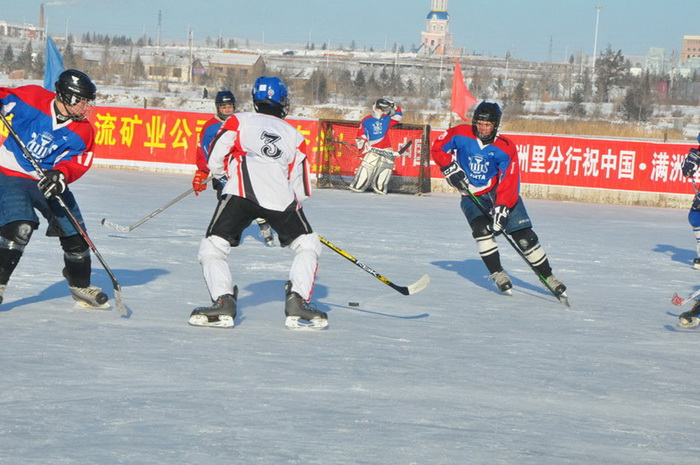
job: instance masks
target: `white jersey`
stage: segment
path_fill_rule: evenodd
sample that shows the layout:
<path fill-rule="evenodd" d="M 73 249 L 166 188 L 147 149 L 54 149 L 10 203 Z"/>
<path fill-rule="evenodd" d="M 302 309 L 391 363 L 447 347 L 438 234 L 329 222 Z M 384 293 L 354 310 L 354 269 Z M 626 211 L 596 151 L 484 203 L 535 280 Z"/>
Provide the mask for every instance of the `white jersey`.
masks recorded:
<path fill-rule="evenodd" d="M 280 118 L 268 115 L 246 112 L 231 115 L 224 123 L 212 142 L 208 164 L 211 174 L 216 178 L 221 178 L 225 173 L 228 178 L 222 193 L 249 199 L 268 210 L 283 211 L 296 200 L 300 203 L 310 196 L 311 189 L 307 164 L 306 143 L 304 136 L 295 128 Z"/>

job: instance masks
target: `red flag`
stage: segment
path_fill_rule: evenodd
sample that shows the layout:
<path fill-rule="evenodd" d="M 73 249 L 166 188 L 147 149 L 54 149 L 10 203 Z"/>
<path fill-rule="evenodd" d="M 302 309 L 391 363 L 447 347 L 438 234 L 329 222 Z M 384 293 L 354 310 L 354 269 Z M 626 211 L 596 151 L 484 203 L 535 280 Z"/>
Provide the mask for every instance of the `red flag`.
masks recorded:
<path fill-rule="evenodd" d="M 459 116 L 463 120 L 467 121 L 467 111 L 478 101 L 471 95 L 464 82 L 461 68 L 458 60 L 455 60 L 455 67 L 452 87 L 451 104 L 451 110 Z"/>

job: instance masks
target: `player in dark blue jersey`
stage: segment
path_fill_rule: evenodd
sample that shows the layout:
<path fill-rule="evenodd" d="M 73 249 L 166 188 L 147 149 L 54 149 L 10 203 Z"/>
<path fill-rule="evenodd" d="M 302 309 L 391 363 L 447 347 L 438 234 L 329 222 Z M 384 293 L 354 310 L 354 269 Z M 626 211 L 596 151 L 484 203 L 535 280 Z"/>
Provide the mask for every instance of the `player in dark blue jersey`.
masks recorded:
<path fill-rule="evenodd" d="M 199 142 L 196 148 L 196 163 L 197 169 L 191 182 L 196 196 L 207 188 L 205 181 L 209 176 L 209 169 L 207 165 L 209 159 L 211 143 L 224 122 L 235 112 L 236 99 L 233 93 L 228 90 L 223 90 L 216 93 L 215 100 L 216 114 L 210 119 L 205 124 L 202 128 Z M 259 217 L 256 221 L 260 228 L 260 233 L 267 246 L 274 246 L 274 236 L 271 228 L 267 221 Z M 222 185 L 218 180 L 213 179 L 212 184 L 217 193 L 217 199 L 221 198 Z"/>
<path fill-rule="evenodd" d="M 484 101 L 476 107 L 471 125 L 463 124 L 450 128 L 435 141 L 431 149 L 431 157 L 441 169 L 449 184 L 462 192 L 461 207 L 469 223 L 481 257 L 498 288 L 502 292 L 509 294 L 513 284 L 501 265 L 499 251 L 494 236 L 504 231 L 511 235 L 526 258 L 558 296 L 564 294 L 566 286 L 554 276 L 546 254 L 532 228 L 532 224 L 520 194 L 520 172 L 517 148 L 511 139 L 498 134 L 502 113 L 498 104 Z M 484 214 L 482 209 L 488 212 L 493 211 L 491 222 Z M 474 198 L 465 192 L 468 187 Z"/>
<path fill-rule="evenodd" d="M 78 303 L 93 308 L 108 308 L 106 294 L 98 287 L 90 285 L 91 265 L 90 247 L 70 220 L 64 209 L 55 199 L 58 195 L 85 231 L 85 226 L 77 203 L 68 185 L 80 178 L 93 164 L 94 128 L 87 118 L 96 98 L 96 87 L 86 74 L 76 70 L 70 69 L 61 73 L 55 85 L 55 93 L 34 84 L 15 88 L 0 87 L 0 103 L 3 113 L 11 122 L 12 127 L 45 174 L 43 180 L 26 157 L 22 149 L 11 136 L 6 138 L 0 149 L 0 304 L 10 277 L 15 269 L 32 234 L 39 226 L 38 212 L 48 221 L 47 235 L 58 237 L 64 253 L 63 274 L 68 283 L 71 294 Z"/>

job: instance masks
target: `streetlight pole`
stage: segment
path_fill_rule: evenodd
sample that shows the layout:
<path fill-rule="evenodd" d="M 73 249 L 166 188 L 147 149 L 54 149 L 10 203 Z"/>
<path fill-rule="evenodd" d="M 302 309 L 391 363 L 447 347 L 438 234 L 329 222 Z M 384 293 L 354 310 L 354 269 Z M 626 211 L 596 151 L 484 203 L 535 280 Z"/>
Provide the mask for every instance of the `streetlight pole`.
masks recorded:
<path fill-rule="evenodd" d="M 596 21 L 594 41 L 593 56 L 592 70 L 592 74 L 596 73 L 595 72 L 595 65 L 597 49 L 598 34 L 599 20 L 600 11 L 602 8 L 602 6 L 598 5 L 594 8 L 596 8 Z"/>

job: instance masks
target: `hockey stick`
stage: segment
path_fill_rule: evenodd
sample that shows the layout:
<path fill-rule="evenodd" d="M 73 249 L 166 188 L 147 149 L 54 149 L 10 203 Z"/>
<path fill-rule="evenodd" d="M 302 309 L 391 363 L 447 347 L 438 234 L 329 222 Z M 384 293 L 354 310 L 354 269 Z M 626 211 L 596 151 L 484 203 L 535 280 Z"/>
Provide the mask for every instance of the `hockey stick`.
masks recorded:
<path fill-rule="evenodd" d="M 503 236 L 516 252 L 528 265 L 538 278 L 553 295 L 563 304 L 567 307 L 570 307 L 568 299 L 565 295 L 557 295 L 553 288 L 549 284 L 546 280 L 537 270 L 531 262 L 527 258 L 510 236 L 503 230 Z M 470 191 L 466 183 L 463 179 L 463 184 L 460 190 L 461 191 L 469 196 L 489 222 L 493 222 L 493 218 L 490 214 L 484 207 L 476 196 Z"/>
<path fill-rule="evenodd" d="M 674 305 L 679 306 L 685 305 L 687 303 L 693 300 L 697 297 L 700 296 L 700 290 L 698 290 L 686 298 L 684 298 L 680 297 L 677 293 L 675 293 L 671 300 Z"/>
<path fill-rule="evenodd" d="M 194 192 L 194 188 L 191 188 L 184 192 L 174 199 L 166 204 L 130 226 L 125 226 L 109 221 L 105 218 L 101 219 L 101 224 L 106 227 L 121 232 L 129 232 L 146 222 L 189 195 Z M 213 178 L 210 175 L 208 178 L 201 182 L 201 184 L 206 184 Z"/>
<path fill-rule="evenodd" d="M 394 158 L 396 155 L 398 153 L 391 150 L 371 147 L 368 152 L 373 152 L 381 155 Z M 405 152 L 412 146 L 413 140 L 409 140 L 404 146 L 399 149 L 398 155 L 401 155 Z M 329 142 L 337 143 L 357 148 L 358 147 L 354 144 L 336 140 L 328 139 L 328 143 Z"/>
<path fill-rule="evenodd" d="M 60 195 L 56 195 L 55 199 L 63 209 L 70 221 L 98 259 L 109 276 L 113 284 L 115 304 L 119 313 L 126 315 L 127 310 L 122 298 L 120 285 L 117 279 L 92 241 L 83 227 L 82 227 L 77 219 L 69 209 Z M 18 145 L 22 151 L 23 155 L 30 163 L 42 180 L 46 177 L 45 173 L 37 161 L 28 150 L 23 142 L 13 128 L 9 123 L 4 114 L 0 113 L 0 118 L 7 128 L 10 135 Z"/>
<path fill-rule="evenodd" d="M 430 281 L 429 275 L 425 274 L 416 282 L 408 286 L 400 286 L 395 284 L 383 276 L 348 253 L 336 246 L 326 239 L 319 235 L 320 241 L 329 248 L 353 263 L 385 284 L 404 295 L 412 295 L 426 288 Z"/>

